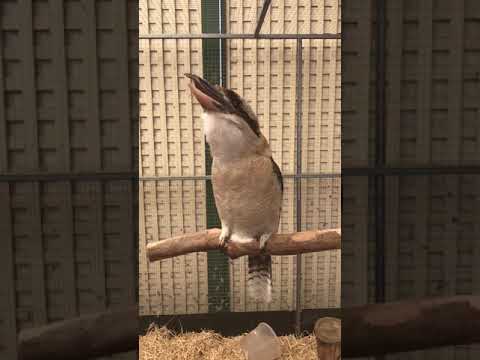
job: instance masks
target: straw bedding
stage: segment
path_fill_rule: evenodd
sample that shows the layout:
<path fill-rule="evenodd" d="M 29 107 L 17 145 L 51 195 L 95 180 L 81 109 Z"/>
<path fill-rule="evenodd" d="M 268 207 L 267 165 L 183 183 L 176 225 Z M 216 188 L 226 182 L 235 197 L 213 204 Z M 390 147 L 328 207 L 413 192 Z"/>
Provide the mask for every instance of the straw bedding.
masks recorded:
<path fill-rule="evenodd" d="M 165 328 L 159 328 L 155 326 L 151 326 L 146 335 L 140 337 L 139 342 L 139 360 L 167 360 L 171 359 L 180 360 L 245 360 L 245 357 L 240 347 L 239 343 L 241 336 L 230 338 L 225 338 L 218 334 L 211 331 L 193 332 L 188 333 L 174 334 Z M 292 335 L 289 336 L 279 337 L 282 347 L 282 360 L 316 360 L 316 345 L 314 336 L 296 337 Z"/>

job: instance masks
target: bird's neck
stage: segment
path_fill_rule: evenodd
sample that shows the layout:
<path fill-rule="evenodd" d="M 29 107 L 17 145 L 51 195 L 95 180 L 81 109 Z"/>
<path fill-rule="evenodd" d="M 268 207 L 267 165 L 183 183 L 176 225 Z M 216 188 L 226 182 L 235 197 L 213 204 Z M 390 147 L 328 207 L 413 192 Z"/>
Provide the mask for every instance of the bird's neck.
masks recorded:
<path fill-rule="evenodd" d="M 231 121 L 218 117 L 212 114 L 204 113 L 203 117 L 206 139 L 210 147 L 211 153 L 213 157 L 224 163 L 231 161 L 236 161 L 243 158 L 255 156 L 263 156 L 270 157 L 272 153 L 269 145 L 265 137 L 261 134 L 257 136 L 253 134 L 248 134 L 233 125 Z"/>

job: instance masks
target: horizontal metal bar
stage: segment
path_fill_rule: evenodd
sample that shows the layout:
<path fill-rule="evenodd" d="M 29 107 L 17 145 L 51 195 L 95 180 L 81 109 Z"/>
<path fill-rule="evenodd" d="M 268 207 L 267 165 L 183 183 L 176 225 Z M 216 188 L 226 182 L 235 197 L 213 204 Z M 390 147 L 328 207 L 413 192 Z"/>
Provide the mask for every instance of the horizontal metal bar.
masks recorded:
<path fill-rule="evenodd" d="M 212 180 L 210 175 L 198 176 L 145 176 L 139 177 L 139 181 L 168 181 L 189 180 Z M 284 174 L 282 178 L 298 178 L 302 179 L 325 178 L 329 178 L 340 177 L 343 175 L 340 173 L 313 173 L 311 174 L 302 174 L 298 175 L 292 174 Z"/>
<path fill-rule="evenodd" d="M 211 175 L 180 176 L 138 176 L 138 173 L 130 172 L 126 172 L 124 173 L 41 173 L 19 174 L 14 174 L 0 175 L 0 182 L 13 182 L 46 181 L 99 181 L 122 180 L 151 181 L 164 181 L 211 180 Z M 324 178 L 341 177 L 341 173 L 313 173 L 309 174 L 302 174 L 298 175 L 292 174 L 286 174 L 282 176 L 285 178 Z"/>
<path fill-rule="evenodd" d="M 138 180 L 138 172 L 94 172 L 92 173 L 37 173 L 15 174 L 4 174 L 0 175 L 0 182 L 19 182 L 42 181 L 102 181 L 125 180 Z"/>
<path fill-rule="evenodd" d="M 384 176 L 452 175 L 480 175 L 480 166 L 441 166 L 439 167 L 386 167 L 382 168 L 368 167 L 363 167 L 343 168 L 341 173 L 309 173 L 296 175 L 294 174 L 284 174 L 283 178 L 302 178 L 306 179 L 321 178 L 349 177 L 354 176 L 373 176 L 377 175 Z M 211 180 L 211 175 L 179 176 L 140 176 L 135 172 L 94 172 L 90 173 L 48 173 L 0 174 L 0 182 L 12 182 L 21 181 L 25 182 L 34 181 L 108 181 L 118 180 L 156 181 L 200 180 Z"/>
<path fill-rule="evenodd" d="M 477 174 L 480 175 L 480 166 L 440 166 L 436 167 L 369 167 L 347 168 L 342 168 L 342 177 L 361 176 L 399 176 L 442 175 L 473 175 Z"/>
<path fill-rule="evenodd" d="M 480 166 L 473 166 L 461 167 L 450 166 L 448 167 L 413 167 L 409 168 L 393 167 L 376 168 L 372 167 L 343 168 L 341 172 L 335 173 L 319 173 L 301 174 L 297 175 L 293 174 L 284 174 L 283 178 L 298 178 L 302 179 L 321 178 L 349 177 L 354 176 L 404 176 L 437 175 L 473 175 L 477 174 L 480 175 Z M 169 180 L 211 180 L 209 175 L 203 176 L 157 176 L 151 177 L 145 176 L 138 178 L 141 180 L 158 180 L 162 181 Z"/>
<path fill-rule="evenodd" d="M 198 34 L 144 34 L 139 36 L 139 39 L 280 39 L 278 40 L 285 39 L 341 39 L 341 34 L 337 33 L 311 34 L 258 34 L 258 37 L 253 34 L 240 34 L 218 33 L 202 33 Z"/>
<path fill-rule="evenodd" d="M 194 180 L 211 180 L 211 176 L 209 175 L 197 175 L 195 176 L 143 176 L 139 177 L 140 182 L 141 181 L 178 181 L 183 180 L 187 181 Z"/>

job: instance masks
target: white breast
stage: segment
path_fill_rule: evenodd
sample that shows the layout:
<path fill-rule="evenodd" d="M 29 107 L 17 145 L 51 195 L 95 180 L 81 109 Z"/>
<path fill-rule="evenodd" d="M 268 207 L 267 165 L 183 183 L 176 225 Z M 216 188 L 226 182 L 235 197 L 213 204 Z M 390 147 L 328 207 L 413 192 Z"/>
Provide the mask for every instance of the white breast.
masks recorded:
<path fill-rule="evenodd" d="M 204 131 L 208 142 L 208 138 L 210 134 L 211 136 L 214 130 L 214 115 L 204 112 L 201 115 L 201 117 L 203 121 L 204 127 Z"/>
<path fill-rule="evenodd" d="M 202 117 L 204 124 L 204 130 L 207 142 L 209 143 L 213 156 L 220 158 L 224 160 L 235 158 L 252 148 L 247 139 L 238 126 L 235 125 L 229 114 L 221 114 L 203 113 Z"/>

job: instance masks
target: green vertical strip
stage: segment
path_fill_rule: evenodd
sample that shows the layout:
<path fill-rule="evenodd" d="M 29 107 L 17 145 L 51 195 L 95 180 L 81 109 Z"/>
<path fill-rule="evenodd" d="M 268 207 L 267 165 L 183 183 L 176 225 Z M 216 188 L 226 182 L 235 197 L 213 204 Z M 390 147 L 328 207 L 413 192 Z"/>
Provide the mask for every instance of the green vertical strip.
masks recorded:
<path fill-rule="evenodd" d="M 208 267 L 208 288 L 209 312 L 230 311 L 230 306 L 229 263 L 228 257 L 219 251 L 212 251 L 207 253 Z M 225 54 L 225 41 L 216 39 L 203 39 L 202 47 L 203 53 L 203 77 L 210 82 L 218 84 L 225 82 L 225 62 L 226 58 Z M 225 27 L 225 5 L 224 0 L 202 0 L 202 33 L 221 33 Z M 206 192 L 207 228 L 218 227 L 222 227 L 215 204 L 212 185 L 210 181 L 207 181 Z M 206 144 L 205 154 L 207 174 L 211 174 L 212 163 L 212 159 L 209 146 Z M 222 25 L 220 29 L 220 21 L 222 21 Z"/>

